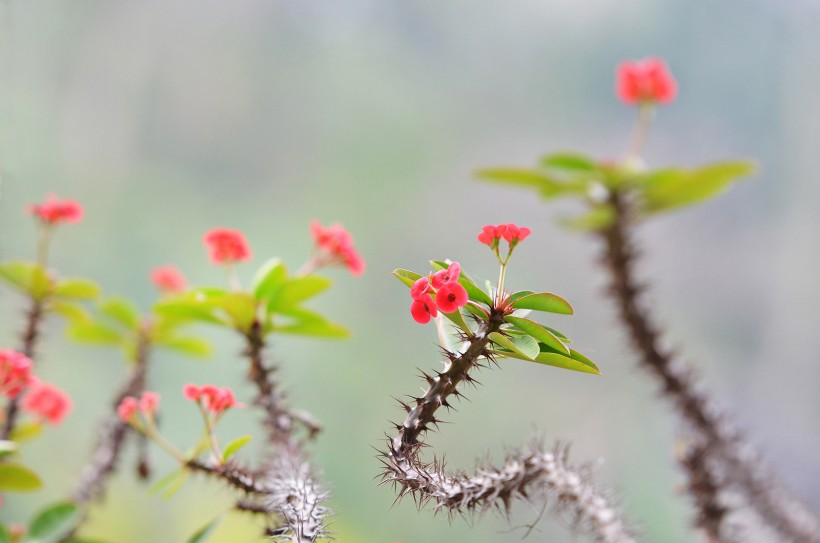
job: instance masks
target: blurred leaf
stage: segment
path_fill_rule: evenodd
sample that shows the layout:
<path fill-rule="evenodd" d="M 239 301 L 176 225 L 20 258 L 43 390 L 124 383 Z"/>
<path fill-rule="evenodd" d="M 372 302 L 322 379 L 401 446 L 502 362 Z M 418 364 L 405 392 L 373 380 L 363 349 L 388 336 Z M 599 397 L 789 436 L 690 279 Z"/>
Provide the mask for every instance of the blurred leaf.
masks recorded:
<path fill-rule="evenodd" d="M 256 273 L 251 285 L 251 291 L 255 299 L 264 301 L 267 303 L 284 283 L 287 276 L 287 269 L 283 262 L 278 258 L 272 258 L 262 265 Z"/>
<path fill-rule="evenodd" d="M 202 543 L 209 539 L 220 523 L 225 515 L 221 515 L 215 519 L 199 530 L 195 533 L 188 539 L 186 543 Z"/>
<path fill-rule="evenodd" d="M 58 302 L 54 301 L 49 306 L 50 310 L 62 316 L 71 324 L 75 324 L 89 322 L 91 318 L 87 310 L 82 306 L 76 303 L 66 302 Z"/>
<path fill-rule="evenodd" d="M 17 424 L 10 434 L 10 439 L 17 442 L 22 442 L 30 440 L 40 435 L 43 429 L 42 423 L 37 421 L 31 421 L 27 422 L 24 422 Z"/>
<path fill-rule="evenodd" d="M 181 322 L 197 321 L 225 326 L 225 321 L 214 314 L 214 303 L 203 293 L 194 292 L 181 296 L 162 300 L 156 303 L 154 307 L 154 312 L 159 315 L 167 319 L 172 319 Z"/>
<path fill-rule="evenodd" d="M 0 463 L 0 491 L 5 491 L 24 492 L 38 490 L 42 485 L 40 478 L 34 471 L 22 465 L 14 463 Z"/>
<path fill-rule="evenodd" d="M 72 538 L 72 539 L 59 543 L 108 543 L 101 540 L 80 539 L 76 539 Z M 0 543 L 2 543 L 2 540 L 0 540 Z"/>
<path fill-rule="evenodd" d="M 423 276 L 409 270 L 401 269 L 397 269 L 392 272 L 393 275 L 409 287 L 412 287 L 415 282 Z"/>
<path fill-rule="evenodd" d="M 595 173 L 599 171 L 598 163 L 590 157 L 580 154 L 563 152 L 565 153 L 556 153 L 548 155 L 542 158 L 541 165 L 545 168 L 562 170 L 574 173 Z"/>
<path fill-rule="evenodd" d="M 11 535 L 8 529 L 4 524 L 0 524 L 0 543 L 13 543 L 12 538 L 11 540 Z"/>
<path fill-rule="evenodd" d="M 118 298 L 110 298 L 104 301 L 100 305 L 100 311 L 105 315 L 109 317 L 115 321 L 132 330 L 138 328 L 139 324 L 139 314 L 138 310 L 133 303 L 126 299 L 117 297 Z"/>
<path fill-rule="evenodd" d="M 539 341 L 569 356 L 570 352 L 568 348 L 555 335 L 539 324 L 528 319 L 511 316 L 508 316 L 503 319 L 508 323 L 512 324 L 527 334 Z"/>
<path fill-rule="evenodd" d="M 274 331 L 283 333 L 333 339 L 344 339 L 349 337 L 349 333 L 347 329 L 328 320 L 319 314 L 309 310 L 301 308 L 294 308 L 287 311 L 284 315 L 293 320 L 285 324 L 279 324 L 274 327 Z"/>
<path fill-rule="evenodd" d="M 600 369 L 590 360 L 576 351 L 570 349 L 570 358 L 558 352 L 551 349 L 548 346 L 541 344 L 541 351 L 535 358 L 535 362 L 565 369 L 591 374 L 600 375 Z"/>
<path fill-rule="evenodd" d="M 721 194 L 733 183 L 741 178 L 752 174 L 755 170 L 754 164 L 747 162 L 725 162 L 710 165 L 693 170 L 666 169 L 648 173 L 643 179 L 639 186 L 642 199 L 642 213 L 652 214 L 702 202 Z"/>
<path fill-rule="evenodd" d="M 584 232 L 599 231 L 607 228 L 612 225 L 616 217 L 615 213 L 610 205 L 597 205 L 586 212 L 574 217 L 561 219 L 561 225 L 572 230 Z"/>
<path fill-rule="evenodd" d="M 96 299 L 100 294 L 100 289 L 98 285 L 92 281 L 81 278 L 68 278 L 57 281 L 54 289 L 53 294 L 60 297 L 85 300 L 89 300 Z"/>
<path fill-rule="evenodd" d="M 207 341 L 198 337 L 188 336 L 166 336 L 157 340 L 157 345 L 192 356 L 203 357 L 209 357 L 212 353 L 212 345 Z"/>
<path fill-rule="evenodd" d="M 78 510 L 77 506 L 73 503 L 69 502 L 63 502 L 49 506 L 38 513 L 30 525 L 28 535 L 30 543 L 38 542 L 44 542 L 70 529 L 76 521 Z"/>
<path fill-rule="evenodd" d="M 187 469 L 183 467 L 172 472 L 162 478 L 151 485 L 148 490 L 148 494 L 160 494 L 164 499 L 168 499 L 181 489 L 189 477 L 191 472 Z"/>
<path fill-rule="evenodd" d="M 235 439 L 228 443 L 225 447 L 223 451 L 222 458 L 223 463 L 230 459 L 234 455 L 242 448 L 252 440 L 252 435 L 247 435 Z"/>
<path fill-rule="evenodd" d="M 0 458 L 3 458 L 17 452 L 18 448 L 18 444 L 11 440 L 0 440 Z"/>
<path fill-rule="evenodd" d="M 303 276 L 287 280 L 270 300 L 268 304 L 268 312 L 281 312 L 297 305 L 317 295 L 325 290 L 332 285 L 332 281 L 325 277 L 314 275 Z"/>
<path fill-rule="evenodd" d="M 489 335 L 491 341 L 510 352 L 512 354 L 502 353 L 511 356 L 520 357 L 529 361 L 533 361 L 540 351 L 537 341 L 529 336 L 523 335 L 511 339 L 498 332 L 494 332 Z"/>
<path fill-rule="evenodd" d="M 214 301 L 214 304 L 226 314 L 230 319 L 234 327 L 241 331 L 245 331 L 249 330 L 256 316 L 257 301 L 249 294 L 244 292 L 229 292 Z"/>
<path fill-rule="evenodd" d="M 18 290 L 28 294 L 35 298 L 40 299 L 48 293 L 50 286 L 50 280 L 46 271 L 36 263 L 23 261 L 11 261 L 0 263 L 0 278 L 6 281 L 9 285 Z"/>
<path fill-rule="evenodd" d="M 573 314 L 573 309 L 569 302 L 557 295 L 550 293 L 544 292 L 523 296 L 515 300 L 512 305 L 515 309 L 524 309 L 561 314 Z"/>
<path fill-rule="evenodd" d="M 123 343 L 125 338 L 123 332 L 114 329 L 104 324 L 97 322 L 83 322 L 71 325 L 68 329 L 68 337 L 72 340 L 81 343 L 96 345 L 119 345 Z"/>

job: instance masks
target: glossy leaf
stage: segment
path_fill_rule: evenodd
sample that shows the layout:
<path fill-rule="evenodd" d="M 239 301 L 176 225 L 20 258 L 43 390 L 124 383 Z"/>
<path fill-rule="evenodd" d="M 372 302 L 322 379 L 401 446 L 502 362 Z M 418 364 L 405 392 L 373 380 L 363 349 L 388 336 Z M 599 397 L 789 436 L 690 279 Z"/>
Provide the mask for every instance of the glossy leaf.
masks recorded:
<path fill-rule="evenodd" d="M 233 326 L 239 330 L 244 331 L 249 330 L 256 316 L 256 301 L 250 294 L 242 292 L 230 292 L 220 297 L 213 302 L 215 306 L 222 310 L 229 318 Z"/>
<path fill-rule="evenodd" d="M 212 353 L 212 345 L 207 341 L 198 337 L 188 336 L 167 336 L 158 340 L 157 344 L 165 348 L 180 352 L 187 355 L 199 357 L 209 357 Z"/>
<path fill-rule="evenodd" d="M 492 342 L 510 352 L 511 354 L 529 361 L 533 361 L 540 351 L 537 341 L 529 336 L 523 335 L 511 339 L 498 332 L 493 332 L 488 336 Z"/>
<path fill-rule="evenodd" d="M 668 169 L 651 172 L 645 176 L 640 185 L 641 196 L 643 201 L 642 210 L 645 214 L 652 214 L 698 203 L 712 198 L 722 193 L 733 183 L 741 178 L 752 174 L 755 170 L 754 164 L 746 162 L 726 162 L 709 165 L 695 170 Z"/>
<path fill-rule="evenodd" d="M 570 349 L 570 356 L 568 357 L 558 352 L 551 349 L 545 345 L 541 345 L 541 351 L 535 358 L 535 362 L 565 369 L 591 374 L 600 375 L 600 370 L 592 361 L 576 351 Z"/>
<path fill-rule="evenodd" d="M 551 293 L 543 292 L 523 296 L 515 300 L 512 305 L 515 309 L 524 309 L 561 314 L 573 314 L 574 310 L 567 300 L 561 297 Z"/>
<path fill-rule="evenodd" d="M 235 439 L 228 443 L 225 447 L 222 454 L 222 459 L 223 463 L 227 461 L 241 449 L 246 445 L 252 440 L 252 435 L 247 435 Z"/>
<path fill-rule="evenodd" d="M 395 269 L 392 273 L 396 278 L 409 287 L 411 287 L 416 281 L 422 277 L 422 276 L 414 272 L 408 270 L 402 269 Z"/>
<path fill-rule="evenodd" d="M 0 463 L 0 491 L 5 492 L 5 491 L 24 492 L 38 490 L 42 485 L 40 478 L 34 471 L 20 464 L 12 463 Z"/>
<path fill-rule="evenodd" d="M 569 348 L 562 343 L 562 341 L 551 332 L 539 324 L 528 319 L 512 316 L 507 316 L 504 320 L 541 342 L 569 356 L 570 354 Z"/>
<path fill-rule="evenodd" d="M 130 329 L 136 329 L 139 325 L 139 312 L 135 305 L 127 299 L 118 297 L 116 298 L 110 298 L 104 301 L 100 305 L 100 312 L 122 325 Z"/>
<path fill-rule="evenodd" d="M 120 345 L 125 339 L 123 333 L 99 322 L 88 322 L 74 324 L 68 328 L 68 337 L 72 340 L 81 343 L 95 345 Z"/>
<path fill-rule="evenodd" d="M 87 310 L 81 305 L 77 303 L 67 302 L 58 302 L 56 301 L 49 304 L 49 309 L 65 318 L 70 324 L 76 324 L 88 322 L 92 319 L 91 318 Z"/>
<path fill-rule="evenodd" d="M 185 322 L 193 321 L 221 325 L 226 325 L 225 321 L 214 314 L 214 306 L 212 302 L 204 296 L 198 296 L 194 294 L 159 301 L 154 307 L 155 313 L 169 319 Z"/>
<path fill-rule="evenodd" d="M 221 522 L 224 515 L 221 515 L 209 523 L 193 534 L 185 543 L 203 543 L 208 540 Z"/>
<path fill-rule="evenodd" d="M 44 542 L 69 530 L 75 524 L 78 514 L 78 508 L 74 503 L 68 502 L 62 502 L 47 507 L 36 515 L 29 528 L 29 540 L 31 543 L 38 542 Z"/>
<path fill-rule="evenodd" d="M 276 293 L 271 299 L 268 304 L 268 310 L 271 312 L 281 312 L 291 308 L 317 295 L 325 290 L 332 285 L 331 279 L 316 275 L 310 275 L 303 277 L 299 277 L 288 280 Z"/>
<path fill-rule="evenodd" d="M 187 468 L 180 468 L 170 473 L 151 485 L 148 490 L 148 494 L 160 494 L 164 499 L 168 499 L 178 492 L 189 478 L 191 473 Z"/>
<path fill-rule="evenodd" d="M 267 303 L 285 282 L 287 275 L 287 270 L 285 264 L 278 258 L 273 258 L 269 260 L 257 271 L 251 284 L 251 291 L 254 298 L 258 300 L 263 300 Z"/>
<path fill-rule="evenodd" d="M 92 281 L 81 278 L 68 278 L 57 281 L 52 294 L 59 297 L 83 300 L 90 300 L 98 298 L 100 294 L 100 289 L 98 285 Z"/>

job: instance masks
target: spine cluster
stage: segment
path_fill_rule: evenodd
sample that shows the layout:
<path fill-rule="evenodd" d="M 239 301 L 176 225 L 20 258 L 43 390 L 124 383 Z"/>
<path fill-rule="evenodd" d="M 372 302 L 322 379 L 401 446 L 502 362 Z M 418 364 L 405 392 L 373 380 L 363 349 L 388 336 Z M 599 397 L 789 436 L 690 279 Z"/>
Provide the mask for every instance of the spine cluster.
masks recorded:
<path fill-rule="evenodd" d="M 820 543 L 820 522 L 810 511 L 779 484 L 722 411 L 718 408 L 696 378 L 693 370 L 662 344 L 661 335 L 642 301 L 644 287 L 635 277 L 636 250 L 630 236 L 630 203 L 616 190 L 610 196 L 610 204 L 615 212 L 615 219 L 612 225 L 601 233 L 605 247 L 603 259 L 610 276 L 609 292 L 616 302 L 620 319 L 627 327 L 633 347 L 640 353 L 640 365 L 660 381 L 663 396 L 671 402 L 696 441 L 707 445 L 698 447 L 700 452 L 683 463 L 689 479 L 689 487 L 699 511 L 697 523 L 709 533 L 720 534 L 720 525 L 727 513 L 728 504 L 721 504 L 721 494 L 731 494 L 730 484 L 738 486 L 751 506 L 784 537 L 791 541 L 806 543 Z M 702 470 L 709 465 L 710 474 Z"/>

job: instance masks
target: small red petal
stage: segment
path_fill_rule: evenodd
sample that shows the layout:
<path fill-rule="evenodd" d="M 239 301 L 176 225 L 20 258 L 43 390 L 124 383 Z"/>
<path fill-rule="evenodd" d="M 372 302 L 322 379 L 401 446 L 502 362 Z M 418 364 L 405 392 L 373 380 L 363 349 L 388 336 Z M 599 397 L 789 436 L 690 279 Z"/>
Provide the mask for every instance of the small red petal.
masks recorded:
<path fill-rule="evenodd" d="M 414 300 L 411 305 L 410 309 L 411 315 L 416 322 L 420 324 L 425 324 L 431 321 L 431 312 L 427 303 L 423 301 L 418 300 Z"/>

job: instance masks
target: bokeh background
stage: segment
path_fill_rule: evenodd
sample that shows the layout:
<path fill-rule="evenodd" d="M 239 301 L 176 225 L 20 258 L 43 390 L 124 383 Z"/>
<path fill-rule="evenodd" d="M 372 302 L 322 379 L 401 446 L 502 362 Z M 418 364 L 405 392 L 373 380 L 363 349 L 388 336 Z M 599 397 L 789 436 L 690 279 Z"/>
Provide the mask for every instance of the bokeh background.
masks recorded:
<path fill-rule="evenodd" d="M 401 416 L 391 397 L 416 392 L 416 367 L 437 368 L 434 328 L 418 326 L 409 318 L 407 290 L 389 275 L 395 266 L 425 271 L 427 258 L 457 258 L 474 276 L 494 276 L 493 258 L 473 237 L 484 223 L 513 221 L 533 228 L 508 277 L 512 287 L 553 290 L 574 301 L 576 317 L 554 319 L 605 372 L 600 378 L 512 361 L 479 377 L 483 384 L 432 441 L 453 466 L 467 467 L 484 454 L 500 461 L 504 448 L 525 442 L 536 432 L 571 443 L 573 459 L 596 463 L 596 480 L 608 484 L 649 541 L 688 542 L 689 508 L 677 490 L 682 480 L 672 460 L 677 428 L 649 379 L 638 371 L 605 299 L 595 241 L 554 226 L 566 208 L 546 205 L 532 194 L 474 182 L 471 172 L 480 166 L 533 164 L 544 151 L 576 149 L 611 158 L 622 152 L 634 112 L 613 97 L 613 66 L 623 58 L 666 57 L 680 84 L 680 100 L 661 110 L 645 155 L 649 165 L 694 165 L 718 158 L 745 157 L 760 161 L 761 173 L 717 201 L 658 220 L 644 229 L 645 275 L 652 278 L 655 309 L 712 389 L 749 430 L 778 474 L 816 510 L 820 510 L 818 356 L 820 188 L 820 3 L 813 1 L 531 0 L 439 2 L 186 0 L 129 2 L 4 0 L 0 6 L 0 257 L 33 257 L 34 229 L 23 208 L 49 191 L 83 201 L 88 218 L 59 232 L 52 261 L 64 274 L 97 277 L 108 293 L 130 296 L 147 309 L 155 298 L 146 273 L 156 264 L 177 263 L 195 284 L 222 284 L 223 274 L 208 263 L 200 236 L 212 226 L 230 226 L 247 232 L 258 263 L 277 254 L 296 267 L 310 254 L 309 220 L 341 221 L 353 232 L 369 267 L 361 280 L 333 270 L 336 287 L 313 305 L 348 325 L 354 336 L 346 342 L 276 339 L 270 351 L 295 404 L 312 412 L 327 424 L 314 453 L 333 491 L 334 530 L 342 542 L 518 542 L 539 511 L 520 505 L 509 522 L 490 516 L 474 523 L 417 513 L 410 500 L 393 507 L 393 490 L 376 486 L 376 453 L 390 420 Z M 117 352 L 71 345 L 57 322 L 49 324 L 41 350 L 41 374 L 72 392 L 77 407 L 67 423 L 26 447 L 25 456 L 46 476 L 47 488 L 34 494 L 6 496 L 0 520 L 24 522 L 42 504 L 66 495 L 93 442 L 94 425 L 126 370 Z M 229 505 L 230 493 L 209 481 L 195 480 L 167 503 L 135 483 L 130 452 L 104 506 L 95 508 L 86 535 L 117 543 L 179 542 Z M 163 394 L 164 431 L 180 446 L 195 440 L 194 411 L 178 397 L 185 381 L 233 385 L 246 400 L 251 397 L 235 337 L 202 328 L 214 341 L 217 354 L 205 362 L 159 353 L 151 370 L 151 385 Z M 15 346 L 22 300 L 5 289 L 0 296 L 0 346 Z M 213 539 L 217 542 L 258 541 L 256 528 L 231 515 Z M 220 427 L 225 439 L 253 430 L 257 414 L 233 412 Z M 575 541 L 565 527 L 546 519 L 529 540 Z M 174 466 L 154 450 L 155 474 L 162 475 Z M 246 281 L 254 266 L 240 269 Z"/>

